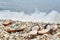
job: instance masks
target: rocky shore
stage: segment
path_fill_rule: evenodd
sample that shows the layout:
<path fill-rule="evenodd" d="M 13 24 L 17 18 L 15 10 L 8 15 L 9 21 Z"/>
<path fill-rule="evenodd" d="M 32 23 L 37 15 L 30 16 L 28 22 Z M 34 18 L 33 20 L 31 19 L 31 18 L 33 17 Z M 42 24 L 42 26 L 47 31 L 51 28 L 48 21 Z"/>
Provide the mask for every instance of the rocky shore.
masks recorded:
<path fill-rule="evenodd" d="M 0 20 L 0 40 L 60 40 L 60 24 L 53 23 L 49 23 L 37 22 L 24 22 L 20 21 L 6 20 Z"/>

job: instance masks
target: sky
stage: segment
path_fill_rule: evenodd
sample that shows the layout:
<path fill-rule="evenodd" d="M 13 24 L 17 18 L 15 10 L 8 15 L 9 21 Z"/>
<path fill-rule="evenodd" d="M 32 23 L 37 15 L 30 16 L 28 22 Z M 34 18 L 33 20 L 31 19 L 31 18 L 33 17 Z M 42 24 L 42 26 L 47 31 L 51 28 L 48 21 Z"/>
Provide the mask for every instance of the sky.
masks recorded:
<path fill-rule="evenodd" d="M 55 10 L 59 12 L 60 12 L 60 0 L 0 0 L 0 10 L 5 10 L 18 11 L 23 11 L 27 13 L 30 12 L 34 12 L 35 10 L 36 7 L 39 11 L 45 12 L 49 12 L 53 10 Z"/>

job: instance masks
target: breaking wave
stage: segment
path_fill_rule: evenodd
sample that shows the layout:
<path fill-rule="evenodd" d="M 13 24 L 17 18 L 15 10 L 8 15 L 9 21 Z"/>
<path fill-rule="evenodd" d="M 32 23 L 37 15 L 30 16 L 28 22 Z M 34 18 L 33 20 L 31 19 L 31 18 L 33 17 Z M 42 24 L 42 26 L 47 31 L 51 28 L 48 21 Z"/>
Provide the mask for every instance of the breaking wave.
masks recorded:
<path fill-rule="evenodd" d="M 54 11 L 54 10 L 49 13 L 41 12 L 37 10 L 33 13 L 30 14 L 32 15 L 28 15 L 23 12 L 24 11 L 18 12 L 12 12 L 8 10 L 3 10 L 5 11 L 0 11 L 0 19 L 9 19 L 22 21 L 28 21 L 39 22 L 43 22 L 47 23 L 45 22 L 56 23 L 60 23 L 60 13 L 56 11 Z"/>

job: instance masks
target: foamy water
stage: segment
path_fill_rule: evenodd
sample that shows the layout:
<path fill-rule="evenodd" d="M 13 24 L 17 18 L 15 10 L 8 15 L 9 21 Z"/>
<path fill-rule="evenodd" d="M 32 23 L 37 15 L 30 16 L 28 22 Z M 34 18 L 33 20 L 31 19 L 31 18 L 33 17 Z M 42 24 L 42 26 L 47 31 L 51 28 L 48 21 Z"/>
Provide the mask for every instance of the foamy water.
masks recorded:
<path fill-rule="evenodd" d="M 3 10 L 5 11 L 0 11 L 0 19 L 9 19 L 22 21 L 27 21 L 40 22 L 45 22 L 56 23 L 60 23 L 60 13 L 56 11 L 54 11 L 54 10 L 47 14 L 48 13 L 42 12 L 41 12 L 37 10 L 33 13 L 30 14 L 32 15 L 28 15 L 23 12 L 24 11 L 18 12 L 12 12 L 8 10 Z"/>

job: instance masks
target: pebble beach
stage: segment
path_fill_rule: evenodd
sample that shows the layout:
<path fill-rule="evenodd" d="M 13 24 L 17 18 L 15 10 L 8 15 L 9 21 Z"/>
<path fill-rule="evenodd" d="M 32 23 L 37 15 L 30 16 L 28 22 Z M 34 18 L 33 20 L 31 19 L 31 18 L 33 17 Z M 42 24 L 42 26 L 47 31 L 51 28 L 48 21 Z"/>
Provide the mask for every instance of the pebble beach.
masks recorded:
<path fill-rule="evenodd" d="M 60 40 L 60 24 L 53 23 L 49 23 L 39 22 L 31 22 L 33 21 L 29 22 L 24 22 L 20 21 L 6 20 L 0 20 L 0 40 Z"/>

